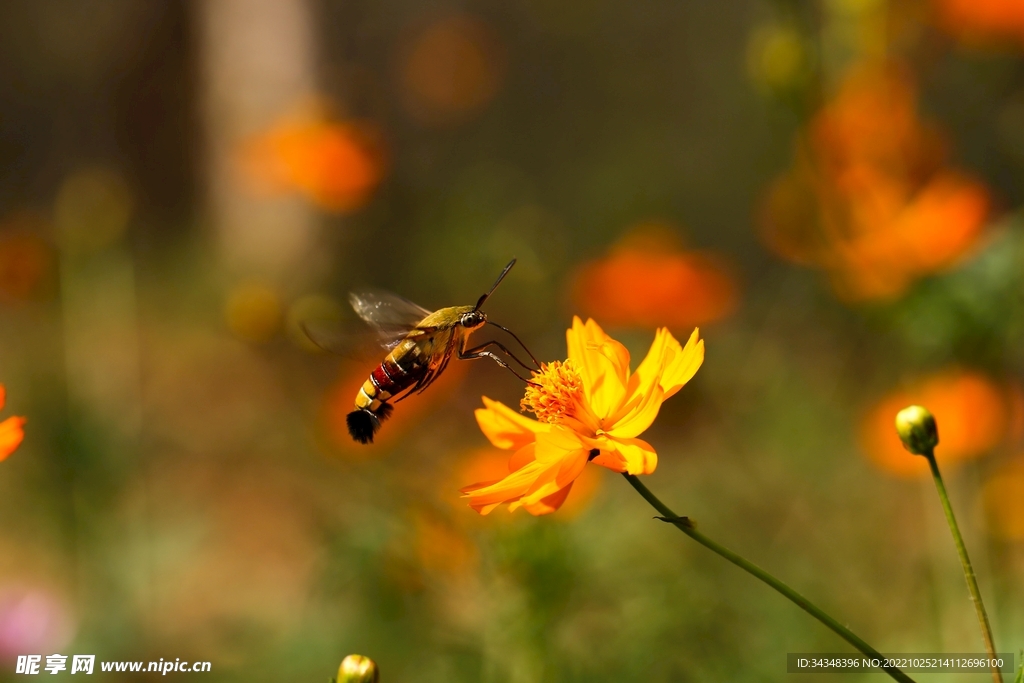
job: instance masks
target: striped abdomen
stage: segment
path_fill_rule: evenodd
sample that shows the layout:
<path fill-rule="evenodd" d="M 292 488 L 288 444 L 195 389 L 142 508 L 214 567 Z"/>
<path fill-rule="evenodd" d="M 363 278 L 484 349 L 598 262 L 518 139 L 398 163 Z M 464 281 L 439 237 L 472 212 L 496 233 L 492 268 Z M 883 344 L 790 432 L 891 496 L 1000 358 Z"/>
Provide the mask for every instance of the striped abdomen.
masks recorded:
<path fill-rule="evenodd" d="M 416 343 L 411 340 L 405 340 L 392 350 L 380 365 L 374 370 L 358 392 L 355 401 L 355 408 L 375 410 L 378 402 L 384 402 L 413 385 L 427 369 L 427 365 L 421 361 Z"/>
<path fill-rule="evenodd" d="M 411 339 L 406 339 L 390 352 L 384 360 L 372 373 L 359 390 L 355 399 L 355 410 L 347 415 L 347 423 L 350 434 L 354 439 L 362 443 L 372 442 L 374 433 L 379 429 L 381 421 L 387 418 L 393 408 L 387 401 L 416 384 L 428 369 L 427 362 L 420 353 L 419 345 Z"/>

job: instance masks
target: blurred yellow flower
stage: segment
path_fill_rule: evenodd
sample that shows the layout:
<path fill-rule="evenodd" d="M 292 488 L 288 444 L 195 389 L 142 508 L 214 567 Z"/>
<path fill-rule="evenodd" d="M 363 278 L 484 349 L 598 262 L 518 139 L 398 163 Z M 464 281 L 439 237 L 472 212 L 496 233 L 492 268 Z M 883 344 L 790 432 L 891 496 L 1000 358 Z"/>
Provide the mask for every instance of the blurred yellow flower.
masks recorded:
<path fill-rule="evenodd" d="M 515 451 L 508 463 L 509 474 L 498 481 L 481 482 L 462 489 L 471 507 L 485 515 L 502 503 L 508 503 L 511 512 L 521 506 L 534 515 L 548 514 L 561 506 L 588 462 L 631 474 L 649 474 L 655 470 L 658 456 L 651 445 L 637 437 L 654 422 L 663 401 L 676 393 L 692 378 L 704 360 L 704 345 L 695 329 L 684 348 L 666 328 L 659 329 L 648 353 L 635 372 L 631 372 L 629 350 L 608 335 L 592 320 L 582 322 L 577 316 L 567 334 L 568 360 L 546 364 L 535 374 L 521 405 L 535 414 L 538 420 L 527 419 L 501 403 L 483 397 L 485 408 L 475 411 L 479 426 L 495 447 Z"/>
<path fill-rule="evenodd" d="M 0 461 L 4 460 L 12 454 L 18 447 L 21 443 L 24 437 L 23 425 L 26 421 L 25 417 L 12 416 L 0 422 Z M 6 393 L 4 386 L 0 384 L 0 410 L 5 405 Z"/>

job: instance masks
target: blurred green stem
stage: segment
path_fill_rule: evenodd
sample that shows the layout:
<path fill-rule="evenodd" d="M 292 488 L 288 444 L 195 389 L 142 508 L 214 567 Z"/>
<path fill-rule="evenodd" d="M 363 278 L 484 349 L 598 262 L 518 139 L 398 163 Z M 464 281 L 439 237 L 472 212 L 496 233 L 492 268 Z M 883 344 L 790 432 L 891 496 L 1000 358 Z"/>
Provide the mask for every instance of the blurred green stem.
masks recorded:
<path fill-rule="evenodd" d="M 717 554 L 770 586 L 818 620 L 862 653 L 873 657 L 884 658 L 880 653 L 837 621 L 786 584 L 761 568 L 698 532 L 687 518 L 681 518 L 657 498 L 636 476 L 624 473 L 626 480 L 662 515 L 664 520 L 673 524 L 686 535 Z M 885 671 L 894 679 L 906 683 L 915 683 L 912 679 L 896 667 L 885 667 Z"/>
<path fill-rule="evenodd" d="M 982 599 L 975 575 L 942 478 L 932 448 L 923 454 L 928 460 L 933 478 L 962 566 L 971 596 L 975 606 L 987 652 L 990 658 L 996 659 L 996 652 L 990 624 Z M 998 667 L 992 666 L 992 676 L 995 683 L 1003 683 L 1002 674 Z"/>

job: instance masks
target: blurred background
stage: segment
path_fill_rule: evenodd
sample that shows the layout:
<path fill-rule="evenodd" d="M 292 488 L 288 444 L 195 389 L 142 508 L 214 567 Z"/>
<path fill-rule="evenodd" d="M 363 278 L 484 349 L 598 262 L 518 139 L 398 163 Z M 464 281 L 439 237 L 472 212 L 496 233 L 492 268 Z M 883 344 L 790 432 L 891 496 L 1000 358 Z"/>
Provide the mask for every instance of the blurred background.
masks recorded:
<path fill-rule="evenodd" d="M 3 416 L 27 416 L 25 442 L 0 465 L 0 680 L 12 679 L 16 654 L 95 653 L 100 660 L 211 660 L 210 681 L 326 681 L 352 651 L 378 660 L 385 683 L 784 680 L 785 652 L 847 650 L 838 639 L 782 598 L 664 525 L 618 475 L 592 466 L 559 512 L 541 519 L 500 509 L 482 518 L 459 501 L 459 487 L 501 474 L 508 454 L 491 449 L 472 418 L 482 394 L 517 406 L 523 385 L 494 364 L 455 363 L 426 395 L 403 402 L 371 448 L 351 443 L 343 419 L 378 355 L 330 356 L 309 343 L 299 324 L 314 319 L 359 328 L 345 301 L 350 288 L 383 287 L 432 308 L 474 302 L 513 255 L 520 261 L 486 307 L 492 318 L 515 330 L 542 360 L 565 358 L 564 332 L 574 314 L 594 317 L 641 358 L 659 324 L 683 338 L 700 325 L 708 360 L 647 434 L 661 458 L 647 485 L 709 535 L 774 571 L 884 652 L 980 652 L 983 648 L 958 562 L 923 462 L 902 451 L 891 424 L 896 409 L 921 401 L 938 416 L 939 455 L 1003 652 L 1024 646 L 1024 8 L 1018 0 L 732 0 L 728 2 L 203 0 L 188 2 L 19 0 L 0 4 L 0 381 L 8 391 Z"/>

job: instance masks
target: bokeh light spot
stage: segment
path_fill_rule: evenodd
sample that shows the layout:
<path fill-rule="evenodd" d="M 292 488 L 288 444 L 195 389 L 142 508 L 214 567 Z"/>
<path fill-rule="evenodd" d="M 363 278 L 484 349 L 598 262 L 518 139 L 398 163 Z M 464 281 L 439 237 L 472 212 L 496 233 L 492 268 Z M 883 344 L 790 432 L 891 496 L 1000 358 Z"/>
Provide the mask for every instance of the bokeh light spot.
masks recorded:
<path fill-rule="evenodd" d="M 266 284 L 253 282 L 238 285 L 229 292 L 225 308 L 225 317 L 229 330 L 242 340 L 254 343 L 268 342 L 277 332 L 281 324 L 282 306 L 280 298 L 276 290 Z"/>
<path fill-rule="evenodd" d="M 111 169 L 97 167 L 82 170 L 71 175 L 61 185 L 54 203 L 54 221 L 61 247 L 71 252 L 93 252 L 114 244 L 126 231 L 132 214 L 133 200 L 131 193 L 123 177 Z"/>
<path fill-rule="evenodd" d="M 54 273 L 55 257 L 53 248 L 43 237 L 48 227 L 39 216 L 26 212 L 10 216 L 0 224 L 0 300 L 10 303 L 24 302 L 36 298 L 45 293 Z"/>
<path fill-rule="evenodd" d="M 998 537 L 1006 540 L 1024 542 L 1024 460 L 1020 457 L 1015 461 L 1004 465 L 993 474 L 984 485 L 982 498 L 992 532 Z"/>
<path fill-rule="evenodd" d="M 498 93 L 504 70 L 504 51 L 494 31 L 484 22 L 476 18 L 465 16 L 456 16 L 437 21 L 424 29 L 414 39 L 403 59 L 400 76 L 405 103 L 411 115 L 422 123 L 441 124 L 459 123 L 479 113 Z"/>

